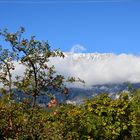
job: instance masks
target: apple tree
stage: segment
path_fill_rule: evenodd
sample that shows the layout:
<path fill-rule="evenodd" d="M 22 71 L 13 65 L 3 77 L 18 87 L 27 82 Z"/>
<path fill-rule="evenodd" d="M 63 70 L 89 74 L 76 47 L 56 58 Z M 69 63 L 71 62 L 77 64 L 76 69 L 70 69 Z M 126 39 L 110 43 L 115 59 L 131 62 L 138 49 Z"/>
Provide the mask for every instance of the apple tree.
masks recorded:
<path fill-rule="evenodd" d="M 12 93 L 12 87 L 15 87 L 23 93 L 24 93 L 31 96 L 32 98 L 32 106 L 33 108 L 36 104 L 37 98 L 42 95 L 44 96 L 45 95 L 49 96 L 53 101 L 55 97 L 52 94 L 52 90 L 54 90 L 61 93 L 67 94 L 68 90 L 65 85 L 65 82 L 73 82 L 77 80 L 73 77 L 68 77 L 66 80 L 63 76 L 56 73 L 54 66 L 49 66 L 48 63 L 52 57 L 63 57 L 64 59 L 64 55 L 59 49 L 53 50 L 51 48 L 47 41 L 41 41 L 37 40 L 35 36 L 32 36 L 28 39 L 24 37 L 23 36 L 25 30 L 22 26 L 17 32 L 13 33 L 11 33 L 7 30 L 1 30 L 0 34 L 8 44 L 9 44 L 8 49 L 2 49 L 2 46 L 1 49 L 1 55 L 0 57 L 1 67 L 2 72 L 6 77 L 7 73 L 9 78 L 8 78 L 7 84 L 6 81 L 7 79 L 3 79 L 4 77 L 0 77 L 1 81 L 5 83 L 9 86 L 10 93 Z M 16 77 L 16 81 L 12 81 L 11 69 L 12 70 L 14 70 L 14 65 L 12 64 L 16 61 L 25 66 L 26 67 L 23 77 L 22 75 L 17 75 Z"/>

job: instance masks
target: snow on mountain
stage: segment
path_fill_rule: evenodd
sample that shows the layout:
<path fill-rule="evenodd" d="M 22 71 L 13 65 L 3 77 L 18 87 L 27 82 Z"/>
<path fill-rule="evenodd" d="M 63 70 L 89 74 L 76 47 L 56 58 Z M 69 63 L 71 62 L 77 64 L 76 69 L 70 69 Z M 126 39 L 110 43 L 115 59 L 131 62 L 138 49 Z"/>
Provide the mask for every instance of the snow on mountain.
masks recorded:
<path fill-rule="evenodd" d="M 85 80 L 87 86 L 90 86 L 99 84 L 118 83 L 129 82 L 127 81 L 134 83 L 140 82 L 140 56 L 136 56 L 129 54 L 119 54 L 119 55 L 108 53 L 102 53 L 104 54 L 96 53 L 65 53 L 65 58 L 52 58 L 50 62 L 50 64 L 55 66 L 57 72 L 66 76 L 72 76 L 79 77 L 84 80 Z"/>
<path fill-rule="evenodd" d="M 69 53 L 64 53 L 65 57 L 70 57 L 74 60 L 80 59 L 79 60 L 85 59 L 88 60 L 101 60 L 107 58 L 111 56 L 116 56 L 114 54 L 108 53 L 102 53 L 104 54 L 98 53 L 75 53 L 67 52 Z"/>

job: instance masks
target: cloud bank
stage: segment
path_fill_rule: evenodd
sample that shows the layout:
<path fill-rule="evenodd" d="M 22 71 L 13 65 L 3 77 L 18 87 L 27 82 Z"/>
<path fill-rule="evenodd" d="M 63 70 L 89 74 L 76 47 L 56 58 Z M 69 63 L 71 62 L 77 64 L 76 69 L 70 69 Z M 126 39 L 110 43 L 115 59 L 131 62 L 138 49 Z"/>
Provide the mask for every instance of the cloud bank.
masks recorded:
<path fill-rule="evenodd" d="M 85 53 L 65 53 L 65 58 L 58 58 L 60 57 L 50 59 L 49 65 L 54 65 L 58 74 L 61 74 L 67 77 L 70 76 L 78 77 L 85 81 L 86 83 L 85 85 L 88 87 L 94 85 L 100 84 L 117 83 L 130 82 L 135 83 L 140 82 L 140 56 L 136 56 L 132 55 L 124 54 L 117 55 L 113 54 L 107 54 L 91 53 L 93 54 Z M 17 63 L 15 63 L 16 67 L 14 71 L 13 72 L 13 78 L 17 75 L 22 75 L 25 69 L 25 67 Z M 80 85 L 76 85 L 74 86 L 78 86 Z"/>
<path fill-rule="evenodd" d="M 71 53 L 70 54 L 66 54 L 66 56 L 64 59 L 60 58 L 55 58 L 51 59 L 50 65 L 51 64 L 55 65 L 57 72 L 66 76 L 72 76 L 79 77 L 84 80 L 85 80 L 86 84 L 86 85 L 90 86 L 98 84 L 118 83 L 129 82 L 135 83 L 140 82 L 140 57 L 138 56 L 131 55 L 125 54 L 116 55 L 114 54 L 99 54 L 95 53 L 95 54 Z"/>

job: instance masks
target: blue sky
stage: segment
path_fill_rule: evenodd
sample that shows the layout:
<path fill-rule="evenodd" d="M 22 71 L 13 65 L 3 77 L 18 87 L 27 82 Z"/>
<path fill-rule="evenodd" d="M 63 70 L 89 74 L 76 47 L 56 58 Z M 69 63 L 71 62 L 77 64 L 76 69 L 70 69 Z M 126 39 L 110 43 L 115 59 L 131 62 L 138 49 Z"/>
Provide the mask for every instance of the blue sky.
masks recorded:
<path fill-rule="evenodd" d="M 119 54 L 122 53 L 140 54 L 140 0 L 50 0 L 26 0 L 22 1 L 18 0 L 0 0 L 0 28 L 7 28 L 12 32 L 17 30 L 21 26 L 25 27 L 27 36 L 34 35 L 40 40 L 48 40 L 50 44 L 53 48 L 59 48 L 63 51 L 69 52 L 73 46 L 82 46 L 86 48 L 85 52 L 113 53 Z"/>

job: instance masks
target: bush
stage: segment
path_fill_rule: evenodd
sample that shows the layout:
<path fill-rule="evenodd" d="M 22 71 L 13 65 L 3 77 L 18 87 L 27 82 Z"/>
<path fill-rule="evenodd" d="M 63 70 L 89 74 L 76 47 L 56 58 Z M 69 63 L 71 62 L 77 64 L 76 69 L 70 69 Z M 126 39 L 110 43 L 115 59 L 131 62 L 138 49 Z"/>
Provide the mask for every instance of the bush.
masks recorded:
<path fill-rule="evenodd" d="M 26 102 L 22 103 L 10 102 L 10 104 L 2 99 L 0 101 L 0 121 L 1 119 L 0 127 L 1 137 L 5 138 L 20 139 L 58 139 L 62 140 L 69 139 L 67 140 L 74 139 L 102 139 L 100 140 L 107 139 L 112 139 L 116 140 L 125 139 L 138 139 L 139 133 L 139 126 L 135 125 L 139 122 L 139 114 L 140 110 L 139 110 L 133 106 L 136 105 L 136 95 L 130 100 L 128 94 L 121 94 L 118 99 L 112 99 L 106 94 L 101 94 L 88 101 L 83 105 L 80 106 L 68 105 L 65 104 L 56 106 L 51 108 L 51 110 L 48 108 L 42 108 L 35 105 L 34 112 L 32 109 Z"/>

